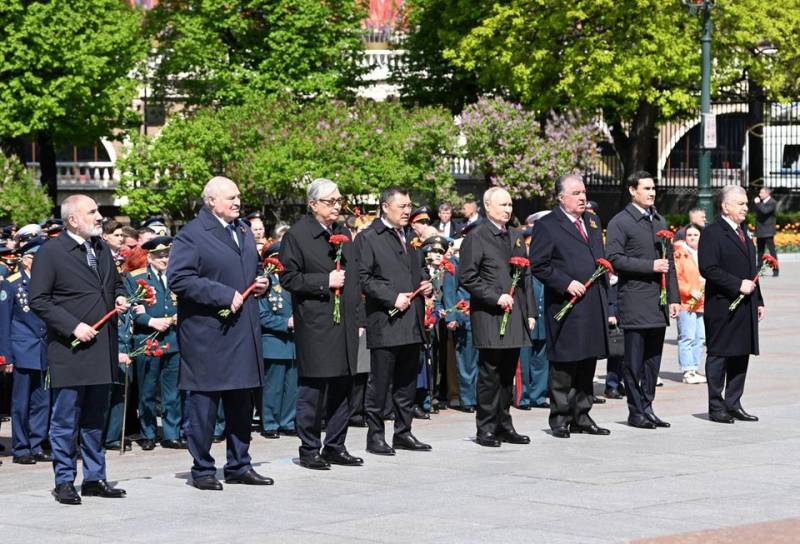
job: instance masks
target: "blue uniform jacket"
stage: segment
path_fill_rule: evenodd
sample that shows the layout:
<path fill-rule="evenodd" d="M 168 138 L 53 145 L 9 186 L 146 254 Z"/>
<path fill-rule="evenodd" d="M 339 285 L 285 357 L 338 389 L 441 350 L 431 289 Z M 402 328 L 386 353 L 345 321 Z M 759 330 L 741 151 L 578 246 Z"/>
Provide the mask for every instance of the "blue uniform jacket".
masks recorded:
<path fill-rule="evenodd" d="M 139 315 L 132 311 L 133 319 L 133 349 L 137 349 L 143 345 L 147 336 L 156 331 L 148 325 L 150 318 L 174 317 L 177 312 L 175 298 L 170 290 L 159 281 L 156 271 L 149 266 L 133 271 L 125 278 L 126 287 L 131 296 L 138 289 L 137 280 L 143 280 L 154 289 L 156 296 L 155 304 L 149 305 L 144 303 L 145 313 Z M 157 334 L 156 339 L 162 348 L 169 343 L 169 348 L 164 350 L 165 353 L 174 353 L 178 351 L 177 333 L 174 323 L 166 332 Z"/>
<path fill-rule="evenodd" d="M 540 319 L 537 319 L 534 329 L 531 332 L 531 340 L 546 341 L 546 320 L 540 317 L 544 315 L 544 287 L 542 283 L 532 275 L 531 277 L 531 281 L 533 289 L 534 301 L 537 307 Z"/>
<path fill-rule="evenodd" d="M 291 294 L 280 286 L 278 277 L 273 275 L 270 288 L 266 295 L 259 302 L 263 355 L 265 359 L 295 359 L 294 331 L 288 328 L 288 322 L 292 314 Z"/>
<path fill-rule="evenodd" d="M 455 274 L 450 274 L 444 271 L 443 292 L 442 303 L 445 309 L 453 308 L 460 300 L 470 301 L 470 295 L 468 291 L 457 284 L 459 261 L 455 256 L 449 259 L 456 269 Z M 468 314 L 458 311 L 449 311 L 445 317 L 445 322 L 449 323 L 454 321 L 458 323 L 458 328 L 466 330 L 471 330 L 471 321 Z"/>
<path fill-rule="evenodd" d="M 30 308 L 28 298 L 29 277 L 23 270 L 0 282 L 0 355 L 6 356 L 6 361 L 13 364 L 20 369 L 45 371 L 47 367 L 47 329 L 44 323 Z"/>

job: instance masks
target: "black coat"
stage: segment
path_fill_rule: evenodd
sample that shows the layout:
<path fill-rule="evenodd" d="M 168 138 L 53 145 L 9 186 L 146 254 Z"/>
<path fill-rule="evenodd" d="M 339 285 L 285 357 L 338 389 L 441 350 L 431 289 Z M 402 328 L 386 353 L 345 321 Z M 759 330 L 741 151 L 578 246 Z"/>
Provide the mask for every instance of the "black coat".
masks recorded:
<path fill-rule="evenodd" d="M 731 312 L 728 307 L 738 297 L 742 280 L 754 278 L 758 270 L 756 262 L 756 251 L 745 229 L 746 244 L 742 244 L 738 236 L 728 223 L 722 217 L 704 229 L 700 238 L 698 253 L 698 262 L 701 275 L 706 279 L 704 310 L 704 320 L 706 332 L 706 344 L 709 355 L 724 356 L 735 356 L 759 353 L 757 307 L 764 305 L 760 286 L 749 296 L 745 296 L 735 311 Z"/>
<path fill-rule="evenodd" d="M 334 291 L 329 288 L 329 274 L 335 267 L 335 247 L 330 244 L 328 232 L 311 216 L 304 216 L 284 236 L 281 243 L 280 259 L 286 269 L 281 277 L 281 285 L 292 294 L 296 349 L 299 376 L 317 378 L 344 376 L 356 373 L 358 353 L 358 322 L 361 297 L 358 257 L 354 243 L 345 243 L 342 248 L 343 254 L 341 266 L 345 271 L 345 284 L 341 291 L 340 300 L 341 323 L 333 323 Z M 333 233 L 351 237 L 349 230 L 338 224 L 333 224 Z"/>
<path fill-rule="evenodd" d="M 760 202 L 754 204 L 756 216 L 756 228 L 755 237 L 762 238 L 774 237 L 776 232 L 776 221 L 777 201 L 771 197 L 767 202 Z"/>
<path fill-rule="evenodd" d="M 81 344 L 73 350 L 70 345 L 74 338 L 71 334 L 81 321 L 91 326 L 114 308 L 116 298 L 127 294 L 112 257 L 110 248 L 100 239 L 93 240 L 100 277 L 88 266 L 85 248 L 64 232 L 58 237 L 45 243 L 36 254 L 33 265 L 30 286 L 30 307 L 47 326 L 48 345 L 47 350 L 51 386 L 57 388 L 113 383 L 118 363 L 117 317 L 113 317 L 101 328 L 93 341 Z"/>
<path fill-rule="evenodd" d="M 572 297 L 566 291 L 572 280 L 585 283 L 597 268 L 596 260 L 605 256 L 602 239 L 602 226 L 598 216 L 587 212 L 582 216 L 589 240 L 588 245 L 561 208 L 556 207 L 552 212 L 535 223 L 531 241 L 530 256 L 533 275 L 544 285 L 545 312 L 548 356 L 550 361 L 566 362 L 605 358 L 608 352 L 607 333 L 607 275 L 597 280 L 577 302 L 569 313 L 560 321 L 555 321 L 555 316 Z"/>
<path fill-rule="evenodd" d="M 239 240 L 238 247 L 218 219 L 204 206 L 196 218 L 188 223 L 173 240 L 169 257 L 168 274 L 169 287 L 177 297 L 178 337 L 181 356 L 179 375 L 179 388 L 192 391 L 221 391 L 261 387 L 263 371 L 261 331 L 258 300 L 252 295 L 247 299 L 237 313 L 225 318 L 218 315 L 219 311 L 230 306 L 236 291 L 242 294 L 255 279 L 259 270 L 259 258 L 253 234 L 243 221 L 237 221 L 236 234 Z"/>
<path fill-rule="evenodd" d="M 645 329 L 669 326 L 669 307 L 660 305 L 661 273 L 653 273 L 653 261 L 661 258 L 661 243 L 655 232 L 668 229 L 666 223 L 661 215 L 655 212 L 651 223 L 633 204 L 628 204 L 625 208 L 613 217 L 607 226 L 606 254 L 619 278 L 618 293 L 619 326 L 624 329 Z M 671 241 L 667 241 L 667 257 L 669 261 L 669 271 L 667 275 L 667 303 L 671 304 L 680 302 Z"/>
<path fill-rule="evenodd" d="M 424 297 L 420 294 L 412 302 L 409 308 L 393 317 L 388 316 L 388 311 L 392 310 L 399 293 L 407 293 L 415 291 L 426 276 L 423 271 L 423 254 L 409 245 L 410 238 L 406 232 L 406 253 L 395 233 L 378 218 L 368 228 L 358 235 L 356 242 L 360 263 L 360 280 L 365 299 L 367 345 L 368 349 L 407 345 L 424 342 Z"/>
<path fill-rule="evenodd" d="M 458 284 L 470 293 L 470 317 L 474 347 L 493 349 L 517 348 L 531 345 L 531 331 L 528 325 L 528 318 L 538 318 L 530 277 L 530 269 L 526 267 L 515 289 L 513 309 L 509 316 L 505 336 L 500 336 L 501 321 L 506 312 L 496 303 L 500 296 L 510 291 L 513 273 L 512 267 L 508 262 L 510 258 L 516 256 L 526 258 L 527 249 L 520 232 L 514 229 L 500 230 L 490 221 L 486 220 L 470 232 L 465 238 L 460 250 L 460 263 L 458 271 Z"/>

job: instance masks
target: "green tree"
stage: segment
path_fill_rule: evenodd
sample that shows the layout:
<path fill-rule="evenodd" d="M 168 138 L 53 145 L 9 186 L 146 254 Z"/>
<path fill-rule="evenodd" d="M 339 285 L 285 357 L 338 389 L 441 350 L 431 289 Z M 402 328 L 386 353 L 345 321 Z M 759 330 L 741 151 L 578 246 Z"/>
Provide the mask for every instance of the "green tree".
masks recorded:
<path fill-rule="evenodd" d="M 242 103 L 249 96 L 291 92 L 299 97 L 336 96 L 351 96 L 363 69 L 360 22 L 364 13 L 361 3 L 351 0 L 210 0 L 189 3 L 184 0 L 162 0 L 149 16 L 149 26 L 156 39 L 156 66 L 153 81 L 157 96 L 178 95 L 190 105 L 221 105 Z"/>
<path fill-rule="evenodd" d="M 49 216 L 53 203 L 44 190 L 33 181 L 30 173 L 16 157 L 9 157 L 0 152 L 0 221 L 13 223 L 20 226 L 31 223 L 38 223 Z"/>
<path fill-rule="evenodd" d="M 700 24 L 678 0 L 511 0 L 492 4 L 491 13 L 445 48 L 444 54 L 454 65 L 475 75 L 483 89 L 498 88 L 534 111 L 578 109 L 591 113 L 601 112 L 611 131 L 613 142 L 627 173 L 647 166 L 657 128 L 663 122 L 687 117 L 697 110 L 700 80 Z M 765 2 L 758 0 L 719 0 L 715 15 L 713 90 L 716 94 L 748 76 L 761 85 L 771 97 L 782 98 L 797 92 L 800 13 L 800 0 Z M 757 44 L 765 40 L 778 48 L 778 53 L 770 57 L 760 54 Z M 448 3 L 465 9 L 474 2 L 452 0 Z"/>
<path fill-rule="evenodd" d="M 457 132 L 449 112 L 441 108 L 418 108 L 408 111 L 396 102 L 375 102 L 359 100 L 352 104 L 328 100 L 300 104 L 283 96 L 218 109 L 206 108 L 187 118 L 177 118 L 170 122 L 156 139 L 134 137 L 128 152 L 120 161 L 121 183 L 117 194 L 128 198 L 124 210 L 133 217 L 142 217 L 155 212 L 167 212 L 177 219 L 185 220 L 193 217 L 200 204 L 199 196 L 206 181 L 215 174 L 226 174 L 239 184 L 245 207 L 252 209 L 268 209 L 278 217 L 285 216 L 302 200 L 307 180 L 326 176 L 339 184 L 341 191 L 357 203 L 369 201 L 377 192 L 390 185 L 401 185 L 413 191 L 418 198 L 434 203 L 451 195 L 454 182 L 445 156 L 455 149 Z"/>
<path fill-rule="evenodd" d="M 40 145 L 41 181 L 55 202 L 57 187 L 55 147 L 60 145 L 91 143 L 136 120 L 136 116 L 130 107 L 139 83 L 130 75 L 147 53 L 147 45 L 141 29 L 142 14 L 119 0 L 6 0 L 0 4 L 0 102 L 0 138 L 5 149 L 18 153 L 22 137 L 34 140 Z"/>

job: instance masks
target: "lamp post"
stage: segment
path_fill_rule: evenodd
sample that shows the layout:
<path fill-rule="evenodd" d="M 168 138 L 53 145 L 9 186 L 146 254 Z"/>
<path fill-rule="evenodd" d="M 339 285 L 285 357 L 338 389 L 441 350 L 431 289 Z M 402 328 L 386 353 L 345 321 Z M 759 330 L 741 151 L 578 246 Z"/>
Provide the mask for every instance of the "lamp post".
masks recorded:
<path fill-rule="evenodd" d="M 711 149 L 716 147 L 716 119 L 711 115 L 710 102 L 711 53 L 712 22 L 711 15 L 717 0 L 682 0 L 683 4 L 688 7 L 690 15 L 700 15 L 702 22 L 701 55 L 701 125 L 700 150 L 698 169 L 698 207 L 704 210 L 709 218 L 713 216 L 713 210 L 710 178 L 711 170 Z"/>

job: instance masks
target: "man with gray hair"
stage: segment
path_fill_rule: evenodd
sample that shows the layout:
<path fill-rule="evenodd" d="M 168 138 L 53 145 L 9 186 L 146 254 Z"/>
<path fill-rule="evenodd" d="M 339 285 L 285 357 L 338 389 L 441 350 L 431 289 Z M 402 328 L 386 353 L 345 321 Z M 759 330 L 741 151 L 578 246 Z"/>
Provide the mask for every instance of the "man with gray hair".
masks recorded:
<path fill-rule="evenodd" d="M 249 453 L 250 435 L 250 394 L 252 389 L 262 386 L 263 370 L 259 306 L 255 297 L 245 299 L 243 294 L 255 281 L 254 295 L 261 295 L 267 290 L 269 280 L 258 273 L 260 269 L 259 257 L 252 231 L 240 219 L 240 193 L 235 183 L 226 177 L 214 177 L 206 184 L 202 194 L 205 205 L 194 220 L 190 221 L 177 235 L 172 244 L 167 272 L 170 290 L 177 296 L 178 318 L 178 336 L 181 354 L 179 377 L 179 388 L 188 392 L 186 403 L 187 435 L 188 449 L 194 460 L 191 472 L 193 485 L 200 490 L 222 490 L 210 451 L 218 406 L 222 402 L 226 419 L 227 463 L 224 468 L 225 481 L 230 484 L 269 485 L 274 482 L 253 470 Z"/>
<path fill-rule="evenodd" d="M 755 248 L 746 230 L 742 228 L 748 209 L 746 192 L 741 186 L 725 186 L 720 193 L 720 218 L 703 230 L 698 247 L 698 261 L 700 272 L 706 280 L 703 318 L 705 323 L 707 352 L 706 373 L 709 401 L 709 420 L 721 423 L 732 423 L 736 420 L 745 421 L 758 421 L 757 417 L 748 413 L 742 408 L 741 401 L 750 356 L 759 354 L 758 323 L 766 314 L 759 284 L 752 281 L 758 271 Z M 734 308 L 730 309 L 739 296 L 744 297 Z"/>

